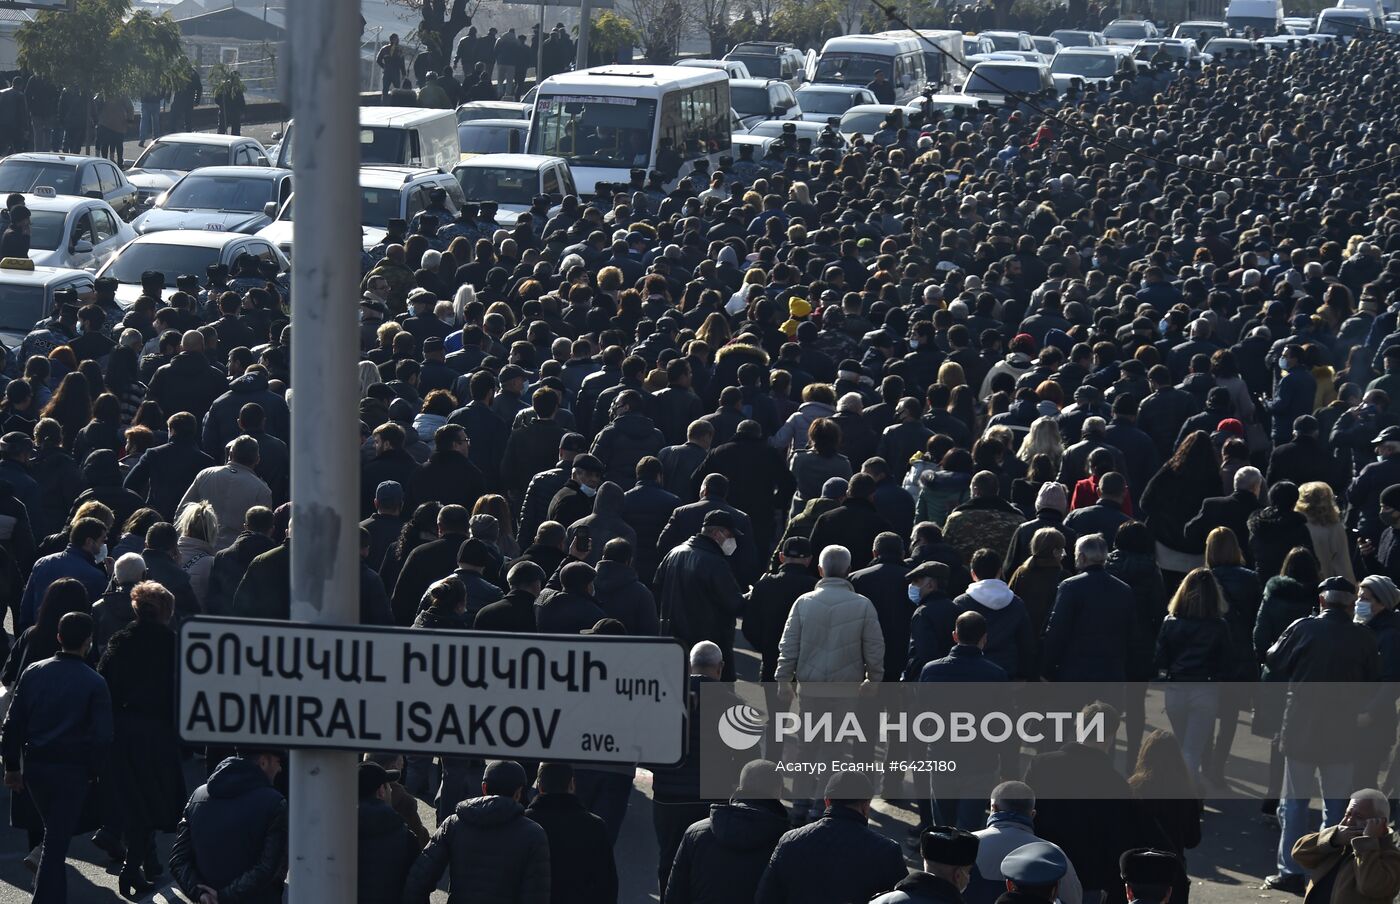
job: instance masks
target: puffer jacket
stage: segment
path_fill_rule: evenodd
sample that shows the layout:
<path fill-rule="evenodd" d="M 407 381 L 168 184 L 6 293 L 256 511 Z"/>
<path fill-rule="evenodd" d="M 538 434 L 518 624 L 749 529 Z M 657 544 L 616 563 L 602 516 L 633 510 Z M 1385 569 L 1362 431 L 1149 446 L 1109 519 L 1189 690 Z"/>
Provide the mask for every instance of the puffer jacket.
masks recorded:
<path fill-rule="evenodd" d="M 199 419 L 203 419 L 216 399 L 226 392 L 227 386 L 224 375 L 210 364 L 208 358 L 201 352 L 180 352 L 170 362 L 157 370 L 149 385 L 148 398 L 158 403 L 167 417 L 182 411 L 189 412 Z"/>
<path fill-rule="evenodd" d="M 770 445 L 777 449 L 797 451 L 806 449 L 808 432 L 812 423 L 821 418 L 831 418 L 836 412 L 833 406 L 823 402 L 810 401 L 804 403 L 792 414 L 769 440 Z"/>
<path fill-rule="evenodd" d="M 1313 550 L 1312 539 L 1305 516 L 1295 511 L 1280 511 L 1272 506 L 1266 506 L 1251 514 L 1248 521 L 1249 544 L 1257 572 L 1262 579 L 1271 578 L 1281 572 L 1283 562 L 1290 550 L 1298 545 Z"/>
<path fill-rule="evenodd" d="M 637 463 L 644 457 L 657 455 L 665 444 L 664 436 L 651 419 L 642 414 L 633 412 L 619 416 L 602 430 L 594 440 L 591 451 L 605 466 L 604 478 L 622 485 L 629 485 L 634 481 Z"/>
<path fill-rule="evenodd" d="M 857 593 L 846 578 L 822 578 L 812 592 L 803 595 L 794 602 L 779 643 L 779 657 L 775 674 L 775 681 L 850 683 L 867 679 L 876 683 L 883 679 L 885 645 L 876 610 L 869 599 Z"/>
<path fill-rule="evenodd" d="M 220 899 L 245 904 L 273 904 L 281 901 L 287 868 L 287 803 L 252 759 L 232 757 L 220 763 L 207 782 L 193 793 L 184 811 L 170 856 L 170 872 L 184 894 L 197 901 L 199 885 L 215 888 Z"/>
<path fill-rule="evenodd" d="M 608 541 L 619 537 L 627 540 L 635 551 L 638 543 L 637 533 L 622 517 L 624 493 L 620 486 L 610 480 L 605 480 L 594 495 L 592 513 L 570 524 L 566 533 L 565 548 L 569 549 L 580 530 L 586 528 L 590 535 L 591 544 L 586 561 L 593 566 L 597 564 Z"/>
<path fill-rule="evenodd" d="M 682 838 L 666 887 L 665 900 L 671 904 L 730 904 L 737 901 L 752 901 L 760 878 L 778 841 L 789 827 L 786 813 L 779 802 L 756 800 L 711 805 L 709 818 L 691 824 Z"/>
<path fill-rule="evenodd" d="M 754 900 L 755 904 L 786 904 L 793 901 L 808 904 L 842 904 L 869 899 L 892 888 L 908 874 L 899 844 L 867 826 L 865 816 L 849 807 L 834 805 L 827 808 L 822 818 L 790 831 L 781 838 L 761 879 Z"/>
<path fill-rule="evenodd" d="M 949 513 L 970 498 L 971 473 L 947 471 L 932 467 L 920 470 L 916 506 L 916 521 L 929 521 L 941 525 L 947 521 Z"/>
<path fill-rule="evenodd" d="M 1228 678 L 1233 665 L 1231 661 L 1232 651 L 1229 626 L 1223 618 L 1199 618 L 1168 615 L 1163 622 L 1158 635 L 1153 665 L 1171 681 L 1216 681 Z"/>
<path fill-rule="evenodd" d="M 112 511 L 115 525 L 124 525 L 126 521 L 145 502 L 140 496 L 122 486 L 122 477 L 116 453 L 106 449 L 98 449 L 89 454 L 82 468 L 82 479 L 85 488 L 74 501 L 66 523 L 71 524 L 78 507 L 90 500 L 101 502 Z"/>
<path fill-rule="evenodd" d="M 1258 661 L 1263 664 L 1269 649 L 1292 623 L 1313 614 L 1317 606 L 1317 589 L 1287 576 L 1276 575 L 1267 581 L 1253 631 L 1254 650 Z"/>
<path fill-rule="evenodd" d="M 991 395 L 992 382 L 997 374 L 1004 373 L 1011 375 L 1016 381 L 1032 367 L 1034 361 L 1029 355 L 1019 352 L 1011 352 L 1002 361 L 998 362 L 991 367 L 983 381 L 978 394 L 978 399 L 985 400 Z"/>
<path fill-rule="evenodd" d="M 512 798 L 490 795 L 459 802 L 454 813 L 441 823 L 409 872 L 402 895 L 403 904 L 426 904 L 444 871 L 450 869 L 449 904 L 550 904 L 551 861 L 545 829 L 525 816 L 524 808 Z"/>
<path fill-rule="evenodd" d="M 1036 677 L 1037 648 L 1030 615 L 1024 602 L 1012 592 L 1004 581 L 997 579 L 984 579 L 971 583 L 965 592 L 953 601 L 960 614 L 964 611 L 977 611 L 987 622 L 987 632 L 984 652 L 988 659 L 1001 667 L 1012 680 L 1029 680 Z"/>
<path fill-rule="evenodd" d="M 269 389 L 267 375 L 256 370 L 232 380 L 225 391 L 215 399 L 204 419 L 202 445 L 205 451 L 219 461 L 224 461 L 224 447 L 242 432 L 238 426 L 238 414 L 244 404 L 257 403 L 262 407 L 266 416 L 266 431 L 285 442 L 289 440 L 289 417 L 288 406 L 282 397 Z"/>

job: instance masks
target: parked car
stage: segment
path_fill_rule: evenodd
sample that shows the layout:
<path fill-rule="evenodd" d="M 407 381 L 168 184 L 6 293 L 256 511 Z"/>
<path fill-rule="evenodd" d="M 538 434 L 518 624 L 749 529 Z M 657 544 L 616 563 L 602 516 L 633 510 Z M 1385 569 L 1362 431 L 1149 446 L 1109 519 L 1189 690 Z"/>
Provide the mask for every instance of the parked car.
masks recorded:
<path fill-rule="evenodd" d="M 139 210 L 138 190 L 111 161 L 98 157 L 50 153 L 18 153 L 0 160 L 0 194 L 33 192 L 40 187 L 51 187 L 57 195 L 98 198 L 105 200 L 124 220 L 133 217 Z"/>

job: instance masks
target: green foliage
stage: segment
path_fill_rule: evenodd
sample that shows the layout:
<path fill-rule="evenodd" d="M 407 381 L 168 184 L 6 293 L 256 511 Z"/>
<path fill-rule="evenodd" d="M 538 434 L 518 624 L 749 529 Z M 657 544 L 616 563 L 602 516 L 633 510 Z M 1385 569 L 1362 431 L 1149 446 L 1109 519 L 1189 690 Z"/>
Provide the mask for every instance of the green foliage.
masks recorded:
<path fill-rule="evenodd" d="M 241 100 L 244 95 L 245 87 L 241 77 L 237 70 L 226 66 L 222 63 L 218 63 L 211 68 L 207 82 L 207 89 L 209 96 L 219 103 L 229 100 Z"/>
<path fill-rule="evenodd" d="M 177 24 L 166 16 L 156 17 L 144 11 L 130 15 L 129 0 L 79 0 L 71 11 L 44 11 L 18 30 L 19 66 L 42 76 L 61 87 L 73 86 L 86 90 L 118 91 L 133 96 L 174 91 L 184 83 L 188 71 Z"/>
<path fill-rule="evenodd" d="M 592 47 L 611 60 L 619 51 L 636 46 L 640 41 L 640 36 L 631 21 L 612 10 L 605 10 L 593 19 L 590 41 Z"/>

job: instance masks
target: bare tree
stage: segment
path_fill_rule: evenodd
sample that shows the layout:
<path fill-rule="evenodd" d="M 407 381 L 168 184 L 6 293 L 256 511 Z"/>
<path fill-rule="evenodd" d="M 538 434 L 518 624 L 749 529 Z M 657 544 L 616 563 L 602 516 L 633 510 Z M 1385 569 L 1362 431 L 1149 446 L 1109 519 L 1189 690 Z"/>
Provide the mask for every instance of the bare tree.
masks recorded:
<path fill-rule="evenodd" d="M 670 62 L 676 54 L 683 25 L 686 17 L 681 0 L 628 0 L 618 6 L 618 10 L 636 25 L 645 59 L 650 62 L 663 63 Z"/>
<path fill-rule="evenodd" d="M 707 35 L 710 43 L 710 54 L 715 58 L 727 53 L 732 4 L 730 0 L 692 0 L 687 5 L 690 21 Z"/>
<path fill-rule="evenodd" d="M 389 0 L 395 4 L 407 8 L 419 14 L 420 18 L 416 31 L 419 40 L 439 57 L 441 66 L 451 64 L 456 35 L 472 24 L 473 17 L 477 14 L 486 0 Z"/>

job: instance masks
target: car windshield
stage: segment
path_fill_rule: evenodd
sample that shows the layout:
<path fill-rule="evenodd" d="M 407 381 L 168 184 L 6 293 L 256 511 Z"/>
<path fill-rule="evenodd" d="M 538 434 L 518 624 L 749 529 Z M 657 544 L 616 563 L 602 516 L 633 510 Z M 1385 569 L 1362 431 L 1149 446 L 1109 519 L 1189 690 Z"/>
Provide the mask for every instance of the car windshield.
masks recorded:
<path fill-rule="evenodd" d="M 168 142 L 156 141 L 136 161 L 135 168 L 162 169 L 174 170 L 186 172 L 203 167 L 228 164 L 229 160 L 229 150 L 227 146 L 181 142 Z"/>
<path fill-rule="evenodd" d="M 834 52 L 823 54 L 818 62 L 814 81 L 831 83 L 835 82 L 863 86 L 873 81 L 877 72 L 882 72 L 891 83 L 893 79 L 892 58 L 878 55 Z"/>
<path fill-rule="evenodd" d="M 218 262 L 220 252 L 218 248 L 154 243 L 140 243 L 127 246 L 101 275 L 112 277 L 125 284 L 140 284 L 142 273 L 146 271 L 158 271 L 163 274 L 167 285 L 174 285 L 180 275 L 205 273 L 210 265 Z"/>
<path fill-rule="evenodd" d="M 28 331 L 45 315 L 45 287 L 35 285 L 9 285 L 0 283 L 0 329 Z"/>
<path fill-rule="evenodd" d="M 63 239 L 66 214 L 61 211 L 31 210 L 31 225 L 30 246 L 31 250 L 50 251 L 58 249 Z"/>
<path fill-rule="evenodd" d="M 536 102 L 536 114 L 530 133 L 530 153 L 566 158 L 572 165 L 620 168 L 650 167 L 657 106 L 656 100 L 636 98 L 564 95 L 541 95 Z"/>
<path fill-rule="evenodd" d="M 1064 47 L 1076 47 L 1095 46 L 1090 33 L 1081 31 L 1058 31 L 1052 33 L 1052 37 L 1056 38 Z"/>
<path fill-rule="evenodd" d="M 1317 29 L 1318 33 L 1338 35 L 1344 37 L 1354 37 L 1358 32 L 1358 26 L 1364 25 L 1365 19 L 1361 17 L 1328 16 L 1323 18 Z"/>
<path fill-rule="evenodd" d="M 743 55 L 732 55 L 729 59 L 740 61 L 744 63 L 751 76 L 755 78 L 780 78 L 781 67 L 778 57 L 774 55 L 759 56 Z"/>
<path fill-rule="evenodd" d="M 267 179 L 255 179 L 239 176 L 202 175 L 198 173 L 192 173 L 184 178 L 169 190 L 162 208 L 168 210 L 213 210 L 250 212 L 261 211 L 269 201 L 275 201 L 275 181 Z"/>
<path fill-rule="evenodd" d="M 1163 42 L 1152 42 L 1142 44 L 1135 48 L 1133 55 L 1135 59 L 1148 60 L 1154 57 L 1160 47 L 1168 56 L 1174 59 L 1185 59 L 1188 54 L 1185 46 L 1179 44 Z"/>
<path fill-rule="evenodd" d="M 396 189 L 361 187 L 361 225 L 387 229 L 388 221 L 401 215 L 400 209 L 401 197 L 400 191 Z M 295 195 L 284 206 L 278 217 L 279 221 L 289 222 L 293 220 L 293 210 L 295 203 Z"/>
<path fill-rule="evenodd" d="M 362 164 L 384 164 L 395 165 L 407 163 L 411 158 L 407 146 L 410 132 L 406 129 L 381 126 L 361 126 L 360 131 L 360 155 Z"/>
<path fill-rule="evenodd" d="M 474 106 L 457 110 L 457 117 L 460 123 L 483 119 L 524 119 L 525 115 L 515 107 Z"/>
<path fill-rule="evenodd" d="M 1174 36 L 1182 38 L 1191 38 L 1199 41 L 1208 40 L 1213 37 L 1218 37 L 1226 35 L 1226 28 L 1222 25 L 1181 25 L 1176 28 Z"/>
<path fill-rule="evenodd" d="M 859 111 L 848 113 L 842 116 L 840 126 L 841 131 L 845 134 L 856 134 L 871 135 L 878 131 L 886 116 L 884 112 L 877 110 Z"/>
<path fill-rule="evenodd" d="M 469 122 L 458 125 L 458 135 L 460 152 L 470 154 L 503 153 L 517 152 L 523 140 L 523 130 L 500 125 L 479 125 Z M 512 135 L 519 135 L 520 139 L 513 148 L 511 143 Z"/>
<path fill-rule="evenodd" d="M 979 66 L 971 75 L 965 87 L 965 93 L 985 93 L 1000 94 L 1010 92 L 1033 94 L 1042 90 L 1039 74 L 1035 69 L 1018 67 L 987 67 Z"/>
<path fill-rule="evenodd" d="M 1066 54 L 1062 53 L 1056 56 L 1051 66 L 1051 72 L 1057 74 L 1079 76 L 1090 78 L 1111 78 L 1118 69 L 1117 58 L 1107 54 L 1093 53 Z"/>
<path fill-rule="evenodd" d="M 1111 23 L 1102 31 L 1106 37 L 1121 39 L 1140 39 L 1147 36 L 1147 29 L 1142 23 Z"/>
<path fill-rule="evenodd" d="M 537 171 L 516 168 L 467 166 L 457 170 L 455 174 L 467 200 L 475 202 L 492 200 L 500 205 L 530 206 L 535 195 L 539 193 L 539 182 Z"/>
<path fill-rule="evenodd" d="M 1260 17 L 1235 17 L 1227 17 L 1227 25 L 1234 30 L 1237 35 L 1248 29 L 1253 29 L 1255 34 L 1262 35 L 1272 35 L 1278 30 L 1278 23 L 1275 19 Z"/>
<path fill-rule="evenodd" d="M 992 43 L 996 51 L 1015 51 L 1023 49 L 1018 35 L 1000 34 L 1002 35 L 986 34 L 982 36 L 989 39 Z"/>
<path fill-rule="evenodd" d="M 1204 52 L 1214 54 L 1222 54 L 1229 50 L 1233 50 L 1237 52 L 1249 50 L 1250 46 L 1247 42 L 1243 42 L 1235 39 L 1215 39 L 1208 42 L 1204 48 Z"/>
<path fill-rule="evenodd" d="M 803 89 L 797 93 L 798 102 L 804 113 L 811 113 L 839 115 L 858 102 L 858 98 L 850 92 L 813 89 Z"/>
<path fill-rule="evenodd" d="M 76 168 L 73 164 L 54 162 L 17 159 L 11 159 L 0 163 L 0 192 L 31 192 L 38 186 L 51 186 L 60 194 L 76 194 Z"/>

